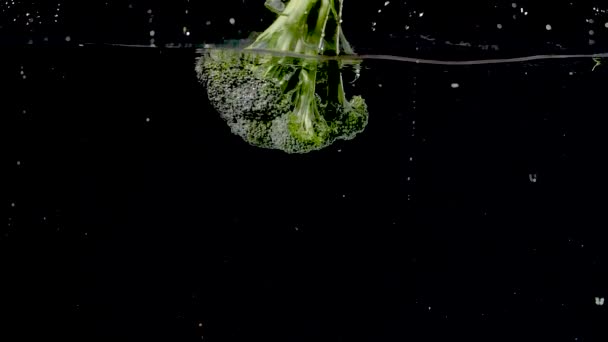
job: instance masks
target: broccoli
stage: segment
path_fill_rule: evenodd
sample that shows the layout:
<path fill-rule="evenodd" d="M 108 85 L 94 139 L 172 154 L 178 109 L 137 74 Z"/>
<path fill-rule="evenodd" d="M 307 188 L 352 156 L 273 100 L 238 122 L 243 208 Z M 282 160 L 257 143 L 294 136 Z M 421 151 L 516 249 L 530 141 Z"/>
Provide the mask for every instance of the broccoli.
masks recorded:
<path fill-rule="evenodd" d="M 346 97 L 340 68 L 347 64 L 358 64 L 358 59 L 346 57 L 355 55 L 341 30 L 343 0 L 291 0 L 286 4 L 279 0 L 267 0 L 266 7 L 279 15 L 277 19 L 248 46 L 243 50 L 212 49 L 205 52 L 196 62 L 196 70 L 199 80 L 205 86 L 211 104 L 228 124 L 232 132 L 254 146 L 281 150 L 288 153 L 305 153 L 327 147 L 339 139 L 352 139 L 357 134 L 363 131 L 368 121 L 367 105 L 362 97 L 356 95 L 349 101 Z"/>

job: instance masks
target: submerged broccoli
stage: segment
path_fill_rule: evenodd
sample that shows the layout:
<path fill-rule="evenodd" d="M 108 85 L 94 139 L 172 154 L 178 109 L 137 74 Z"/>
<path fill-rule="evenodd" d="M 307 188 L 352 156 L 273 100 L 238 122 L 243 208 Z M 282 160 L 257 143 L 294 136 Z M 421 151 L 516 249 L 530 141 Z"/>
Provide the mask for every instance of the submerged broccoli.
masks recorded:
<path fill-rule="evenodd" d="M 356 60 L 345 58 L 319 58 L 325 56 L 354 55 L 341 30 L 341 20 L 343 0 L 291 0 L 285 5 L 281 0 L 267 0 L 266 7 L 278 14 L 278 18 L 249 46 L 242 51 L 218 49 L 208 51 L 197 61 L 196 70 L 200 81 L 206 86 L 210 102 L 227 122 L 233 132 L 254 146 L 283 150 L 289 153 L 304 153 L 326 147 L 338 139 L 351 139 L 366 127 L 368 120 L 367 107 L 363 98 L 355 96 L 349 101 L 345 95 L 341 71 L 342 66 L 347 63 L 354 64 Z M 263 54 L 261 50 L 275 52 Z"/>

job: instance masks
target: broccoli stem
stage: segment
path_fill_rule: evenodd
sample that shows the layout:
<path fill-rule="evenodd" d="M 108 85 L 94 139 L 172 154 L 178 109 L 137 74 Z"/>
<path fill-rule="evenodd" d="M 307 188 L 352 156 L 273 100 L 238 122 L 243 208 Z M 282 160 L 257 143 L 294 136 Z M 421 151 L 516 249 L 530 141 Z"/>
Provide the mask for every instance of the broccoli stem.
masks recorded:
<path fill-rule="evenodd" d="M 293 112 L 299 113 L 298 117 L 302 119 L 301 127 L 308 137 L 313 134 L 313 122 L 315 114 L 317 111 L 314 95 L 315 95 L 315 87 L 316 71 L 310 71 L 305 69 L 300 74 L 300 79 L 302 83 L 302 91 L 296 108 Z"/>
<path fill-rule="evenodd" d="M 317 145 L 322 144 L 327 135 L 327 123 L 320 113 L 317 102 L 316 87 L 318 72 L 318 65 L 313 62 L 305 62 L 299 74 L 299 84 L 296 98 L 294 103 L 293 116 L 290 118 L 292 130 L 297 138 Z"/>
<path fill-rule="evenodd" d="M 291 0 L 286 6 L 282 14 L 247 48 L 252 49 L 264 49 L 293 52 L 308 55 L 317 55 L 323 52 L 325 47 L 326 31 L 329 20 L 332 13 L 336 16 L 335 20 L 339 21 L 340 14 L 336 14 L 335 3 L 337 1 L 342 4 L 341 0 Z M 337 29 L 334 37 L 330 37 L 330 46 L 338 46 L 340 31 Z M 336 22 L 338 28 L 341 23 Z"/>
<path fill-rule="evenodd" d="M 278 57 L 274 56 L 258 67 L 264 76 L 277 80 L 280 87 L 294 96 L 290 126 L 294 133 L 300 140 L 321 145 L 329 132 L 329 127 L 326 119 L 321 114 L 317 102 L 321 97 L 331 105 L 322 107 L 328 117 L 334 118 L 340 114 L 340 108 L 350 107 L 344 91 L 339 62 L 328 63 L 323 70 L 323 86 L 318 87 L 319 60 L 302 60 L 295 62 L 292 57 Z M 340 54 L 340 45 L 352 52 L 341 30 L 341 21 L 343 0 L 290 0 L 278 17 L 247 49 L 260 49 L 289 52 L 314 56 L 326 53 Z M 291 89 L 292 80 L 297 80 L 295 87 Z"/>

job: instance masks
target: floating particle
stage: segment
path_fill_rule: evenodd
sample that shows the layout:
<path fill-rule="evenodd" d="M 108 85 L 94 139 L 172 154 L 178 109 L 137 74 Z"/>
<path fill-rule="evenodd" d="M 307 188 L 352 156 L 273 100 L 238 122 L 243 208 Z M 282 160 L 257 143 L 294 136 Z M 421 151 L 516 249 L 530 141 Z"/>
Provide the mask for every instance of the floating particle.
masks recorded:
<path fill-rule="evenodd" d="M 604 301 L 605 301 L 604 297 L 595 297 L 595 304 L 599 306 L 603 306 L 604 305 Z"/>

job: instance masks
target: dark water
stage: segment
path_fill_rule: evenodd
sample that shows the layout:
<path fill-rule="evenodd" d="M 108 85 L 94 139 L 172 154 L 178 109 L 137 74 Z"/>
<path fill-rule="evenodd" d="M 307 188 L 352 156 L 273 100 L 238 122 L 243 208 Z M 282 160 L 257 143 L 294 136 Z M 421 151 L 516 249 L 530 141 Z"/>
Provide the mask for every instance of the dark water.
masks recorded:
<path fill-rule="evenodd" d="M 608 255 L 606 230 L 606 96 L 608 69 L 586 58 L 468 66 L 426 65 L 368 59 L 352 92 L 364 96 L 371 112 L 368 128 L 356 138 L 307 155 L 293 155 L 251 147 L 232 134 L 210 105 L 194 71 L 195 49 L 137 48 L 77 44 L 116 41 L 112 29 L 95 31 L 89 17 L 109 28 L 143 27 L 148 40 L 145 20 L 147 5 L 134 1 L 134 23 L 126 25 L 128 10 L 113 3 L 97 17 L 72 3 L 72 12 L 89 14 L 78 19 L 65 13 L 65 27 L 82 27 L 71 33 L 70 42 L 52 43 L 59 35 L 42 28 L 32 33 L 34 44 L 15 44 L 20 26 L 6 26 L 0 69 L 4 184 L 2 192 L 7 220 L 0 232 L 0 306 L 7 317 L 0 322 L 2 341 L 24 341 L 38 338 L 83 341 L 235 341 L 252 340 L 275 341 L 605 341 L 607 337 Z M 566 2 L 546 7 L 525 3 L 497 2 L 496 13 L 486 3 L 477 8 L 491 12 L 482 19 L 461 8 L 444 8 L 460 15 L 460 27 L 451 27 L 454 19 L 424 3 L 398 9 L 374 32 L 367 26 L 350 26 L 354 37 L 381 32 L 364 53 L 412 52 L 414 57 L 453 60 L 509 57 L 540 53 L 602 53 L 603 12 L 593 13 L 591 1 L 572 9 Z M 508 19 L 523 6 L 535 16 L 507 32 Z M 192 3 L 190 13 L 202 23 L 224 13 L 203 11 Z M 420 19 L 415 36 L 390 37 L 387 32 L 405 33 L 399 27 Z M 353 16 L 384 8 L 384 1 L 372 5 L 354 4 Z M 232 2 L 235 18 L 259 4 Z M 191 20 L 158 15 L 167 29 Z M 153 4 L 154 13 L 178 12 L 178 6 Z M 498 33 L 473 28 L 498 23 L 506 26 Z M 594 27 L 597 43 L 589 46 L 587 25 Z M 124 30 L 127 43 L 139 43 L 133 30 Z M 396 21 L 397 13 L 407 16 L 414 9 L 418 18 Z M 459 40 L 472 42 L 468 48 L 443 43 Z M 418 37 L 432 33 L 436 41 Z M 548 37 L 545 24 L 553 23 Z"/>

